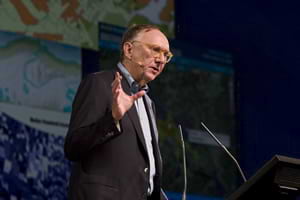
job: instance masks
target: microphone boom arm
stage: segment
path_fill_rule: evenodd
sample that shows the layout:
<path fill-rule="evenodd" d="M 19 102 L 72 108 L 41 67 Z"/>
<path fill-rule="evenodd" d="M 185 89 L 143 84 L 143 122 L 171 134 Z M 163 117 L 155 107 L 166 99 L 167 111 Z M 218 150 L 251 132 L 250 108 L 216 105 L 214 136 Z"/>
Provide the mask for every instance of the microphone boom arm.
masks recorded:
<path fill-rule="evenodd" d="M 205 125 L 202 121 L 201 124 L 209 134 L 222 148 L 232 159 L 235 163 L 242 177 L 244 182 L 248 181 L 247 180 L 239 164 L 232 154 L 228 151 L 228 150 L 215 136 Z"/>
<path fill-rule="evenodd" d="M 182 196 L 182 200 L 186 200 L 187 183 L 187 178 L 186 163 L 185 147 L 183 136 L 181 125 L 180 124 L 178 125 L 180 133 L 180 137 L 182 145 L 183 160 L 183 164 L 184 178 L 184 188 Z"/>

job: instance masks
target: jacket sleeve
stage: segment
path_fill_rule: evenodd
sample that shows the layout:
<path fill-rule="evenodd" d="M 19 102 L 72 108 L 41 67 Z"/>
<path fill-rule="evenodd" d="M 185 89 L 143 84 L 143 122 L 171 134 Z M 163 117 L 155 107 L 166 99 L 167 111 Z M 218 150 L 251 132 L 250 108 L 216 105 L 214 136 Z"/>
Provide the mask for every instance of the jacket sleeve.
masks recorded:
<path fill-rule="evenodd" d="M 88 75 L 80 84 L 72 106 L 72 111 L 71 118 L 67 135 L 65 139 L 64 149 L 66 158 L 72 161 L 78 161 L 85 157 L 89 151 L 91 151 L 96 145 L 100 145 L 109 139 L 122 133 L 117 128 L 111 112 L 111 84 L 104 80 L 102 76 L 98 74 L 99 75 L 93 74 Z"/>

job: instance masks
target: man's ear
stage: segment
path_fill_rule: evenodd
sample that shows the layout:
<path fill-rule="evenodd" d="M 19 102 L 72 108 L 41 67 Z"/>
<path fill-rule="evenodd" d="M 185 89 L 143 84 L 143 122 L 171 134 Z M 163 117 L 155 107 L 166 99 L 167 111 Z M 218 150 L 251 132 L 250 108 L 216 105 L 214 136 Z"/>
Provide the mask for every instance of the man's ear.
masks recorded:
<path fill-rule="evenodd" d="M 132 44 L 129 42 L 125 42 L 123 46 L 123 50 L 124 56 L 125 57 L 130 60 L 131 60 L 132 56 Z"/>

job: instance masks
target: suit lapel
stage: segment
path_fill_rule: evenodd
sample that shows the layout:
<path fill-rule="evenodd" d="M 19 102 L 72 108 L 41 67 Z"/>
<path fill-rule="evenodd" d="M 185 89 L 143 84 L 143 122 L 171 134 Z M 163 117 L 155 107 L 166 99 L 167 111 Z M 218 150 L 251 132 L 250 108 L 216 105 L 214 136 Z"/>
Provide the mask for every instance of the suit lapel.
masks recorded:
<path fill-rule="evenodd" d="M 143 148 L 147 155 L 147 150 L 145 141 L 142 129 L 140 122 L 140 121 L 136 108 L 135 103 L 127 112 L 129 118 L 131 122 L 132 122 L 139 139 L 142 144 Z M 126 79 L 126 78 L 123 77 L 122 82 L 122 87 L 124 91 L 127 95 L 131 95 L 131 93 L 129 85 Z"/>
<path fill-rule="evenodd" d="M 160 150 L 158 142 L 158 131 L 156 123 L 156 121 L 152 105 L 152 102 L 150 98 L 146 93 L 144 97 L 144 100 L 145 104 L 148 115 L 148 117 L 151 129 L 152 137 L 152 142 L 154 153 L 156 163 L 157 173 L 158 171 L 161 175 L 162 165 L 162 160 L 160 152 Z"/>
<path fill-rule="evenodd" d="M 153 134 L 154 132 L 156 142 L 158 142 L 158 132 L 156 124 L 156 122 L 152 106 L 152 102 L 148 95 L 146 93 L 144 98 L 146 102 L 145 105 L 146 105 L 146 109 L 148 109 L 149 117 L 150 115 L 149 120 L 151 124 L 153 129 Z"/>

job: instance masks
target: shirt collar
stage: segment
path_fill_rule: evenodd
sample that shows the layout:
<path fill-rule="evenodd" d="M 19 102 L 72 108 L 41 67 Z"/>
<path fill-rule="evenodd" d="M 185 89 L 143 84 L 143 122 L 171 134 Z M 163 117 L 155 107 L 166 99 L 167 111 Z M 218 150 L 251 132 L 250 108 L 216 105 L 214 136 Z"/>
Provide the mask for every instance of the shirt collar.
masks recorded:
<path fill-rule="evenodd" d="M 118 65 L 117 65 L 123 75 L 127 81 L 130 86 L 131 90 L 132 93 L 134 94 L 141 90 L 143 90 L 147 93 L 149 90 L 149 88 L 147 84 L 142 87 L 139 87 L 138 83 L 137 83 L 128 71 L 123 64 L 119 62 Z"/>

